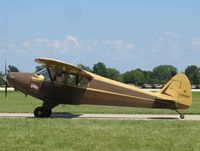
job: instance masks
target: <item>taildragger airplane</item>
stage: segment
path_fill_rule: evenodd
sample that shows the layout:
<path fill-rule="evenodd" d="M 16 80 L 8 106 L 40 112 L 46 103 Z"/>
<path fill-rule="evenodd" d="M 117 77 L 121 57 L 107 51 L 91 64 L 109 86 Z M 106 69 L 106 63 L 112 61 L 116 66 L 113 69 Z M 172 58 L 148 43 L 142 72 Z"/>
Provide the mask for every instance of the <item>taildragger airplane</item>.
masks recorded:
<path fill-rule="evenodd" d="M 34 116 L 39 118 L 44 117 L 51 117 L 52 109 L 60 104 L 70 104 L 77 105 L 81 104 L 102 105 L 116 106 L 148 108 L 171 109 L 176 111 L 180 114 L 180 118 L 183 119 L 184 115 L 179 112 L 178 109 L 185 109 L 190 107 L 192 103 L 192 99 L 191 86 L 189 81 L 186 75 L 182 73 L 177 74 L 169 81 L 167 83 L 160 91 L 155 93 L 143 90 L 136 87 L 112 80 L 106 78 L 84 70 L 73 65 L 59 61 L 51 59 L 45 58 L 36 58 L 35 61 L 40 64 L 45 68 L 37 72 L 33 73 L 28 73 L 12 72 L 8 73 L 5 79 L 8 84 L 18 90 L 22 92 L 26 95 L 29 95 L 41 100 L 43 103 L 41 107 L 37 107 L 34 111 Z M 7 96 L 7 83 L 5 89 L 6 89 L 5 93 Z"/>

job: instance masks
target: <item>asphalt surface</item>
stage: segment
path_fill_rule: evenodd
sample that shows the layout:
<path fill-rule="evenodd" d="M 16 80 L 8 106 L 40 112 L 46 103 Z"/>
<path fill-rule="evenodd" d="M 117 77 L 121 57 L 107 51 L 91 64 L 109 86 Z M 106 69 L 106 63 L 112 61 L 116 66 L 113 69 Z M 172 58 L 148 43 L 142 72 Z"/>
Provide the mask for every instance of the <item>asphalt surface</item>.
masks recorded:
<path fill-rule="evenodd" d="M 200 115 L 185 115 L 185 117 L 184 119 L 180 119 L 179 115 L 167 115 L 149 114 L 79 114 L 61 113 L 53 113 L 50 118 L 56 118 L 73 119 L 91 119 L 108 120 L 189 120 L 200 121 Z M 0 118 L 34 118 L 34 115 L 31 113 L 0 113 Z"/>

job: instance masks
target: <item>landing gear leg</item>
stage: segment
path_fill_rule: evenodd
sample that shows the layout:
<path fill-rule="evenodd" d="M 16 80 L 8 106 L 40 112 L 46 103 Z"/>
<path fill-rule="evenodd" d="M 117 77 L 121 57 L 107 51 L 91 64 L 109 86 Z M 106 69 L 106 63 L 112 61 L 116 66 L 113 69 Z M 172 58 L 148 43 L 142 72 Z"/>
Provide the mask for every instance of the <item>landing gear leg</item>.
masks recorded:
<path fill-rule="evenodd" d="M 185 118 L 184 114 L 183 114 L 177 110 L 175 108 L 174 112 L 175 111 L 180 115 L 180 119 L 184 119 Z"/>

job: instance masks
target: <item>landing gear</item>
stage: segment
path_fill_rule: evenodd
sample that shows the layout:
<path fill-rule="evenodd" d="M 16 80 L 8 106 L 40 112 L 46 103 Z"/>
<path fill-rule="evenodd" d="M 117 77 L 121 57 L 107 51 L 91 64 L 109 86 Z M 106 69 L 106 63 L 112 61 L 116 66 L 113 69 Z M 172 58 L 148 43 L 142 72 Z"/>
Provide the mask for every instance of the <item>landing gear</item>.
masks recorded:
<path fill-rule="evenodd" d="M 49 110 L 45 110 L 45 117 L 50 117 L 52 113 L 52 110 L 50 108 Z"/>
<path fill-rule="evenodd" d="M 37 118 L 50 117 L 52 112 L 52 110 L 51 109 L 47 110 L 46 110 L 42 107 L 37 107 L 34 111 L 34 116 Z"/>
<path fill-rule="evenodd" d="M 182 114 L 180 114 L 180 118 L 183 119 L 186 117 Z"/>
<path fill-rule="evenodd" d="M 39 107 L 35 108 L 34 112 L 34 116 L 37 118 L 39 118 L 50 117 L 52 113 L 52 109 L 58 105 L 59 105 L 59 102 L 55 101 L 43 100 L 43 103 L 41 107 Z"/>
<path fill-rule="evenodd" d="M 184 114 L 183 114 L 177 110 L 173 110 L 175 111 L 180 115 L 180 119 L 184 119 L 185 118 Z"/>

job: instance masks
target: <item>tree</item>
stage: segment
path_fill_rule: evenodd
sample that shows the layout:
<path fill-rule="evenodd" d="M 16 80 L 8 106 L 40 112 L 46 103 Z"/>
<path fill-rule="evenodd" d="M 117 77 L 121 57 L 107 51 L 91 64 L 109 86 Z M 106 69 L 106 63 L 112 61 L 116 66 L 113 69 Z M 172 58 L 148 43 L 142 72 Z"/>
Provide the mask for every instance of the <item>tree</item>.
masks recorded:
<path fill-rule="evenodd" d="M 96 63 L 98 64 L 94 64 L 93 69 L 93 73 L 98 74 L 98 75 L 106 77 L 107 73 L 106 69 L 106 65 L 104 63 L 100 62 Z"/>
<path fill-rule="evenodd" d="M 117 70 L 113 68 L 107 68 L 106 71 L 106 77 L 111 79 L 119 81 L 120 79 L 120 72 Z"/>
<path fill-rule="evenodd" d="M 11 72 L 19 72 L 19 71 L 17 67 L 13 65 L 9 65 L 8 67 L 8 71 Z"/>
<path fill-rule="evenodd" d="M 129 84 L 127 83 L 132 83 L 132 78 L 131 71 L 128 71 L 122 74 L 123 79 L 122 77 L 124 83 Z"/>
<path fill-rule="evenodd" d="M 148 84 L 154 84 L 153 72 L 151 71 L 143 71 L 144 76 L 145 80 L 145 83 Z"/>
<path fill-rule="evenodd" d="M 200 83 L 200 68 L 198 68 L 198 67 L 194 65 L 192 65 L 188 66 L 185 70 L 185 73 L 188 77 L 190 81 L 190 83 L 196 85 Z"/>
<path fill-rule="evenodd" d="M 87 71 L 92 72 L 92 69 L 88 66 L 86 66 L 82 64 L 78 64 L 77 66 L 82 69 Z"/>
<path fill-rule="evenodd" d="M 125 83 L 132 83 L 136 85 L 141 86 L 146 82 L 145 76 L 142 70 L 140 69 L 135 69 L 137 70 L 128 71 L 123 74 L 123 79 Z"/>
<path fill-rule="evenodd" d="M 142 86 L 145 82 L 145 77 L 143 71 L 141 69 L 137 69 L 133 71 L 132 74 L 133 78 L 133 82 L 135 85 Z"/>
<path fill-rule="evenodd" d="M 153 75 L 154 81 L 158 84 L 164 84 L 169 80 L 176 74 L 177 74 L 177 70 L 174 66 L 170 65 L 160 65 L 156 67 L 153 69 Z"/>

